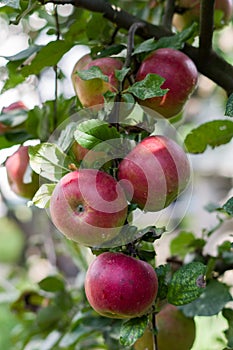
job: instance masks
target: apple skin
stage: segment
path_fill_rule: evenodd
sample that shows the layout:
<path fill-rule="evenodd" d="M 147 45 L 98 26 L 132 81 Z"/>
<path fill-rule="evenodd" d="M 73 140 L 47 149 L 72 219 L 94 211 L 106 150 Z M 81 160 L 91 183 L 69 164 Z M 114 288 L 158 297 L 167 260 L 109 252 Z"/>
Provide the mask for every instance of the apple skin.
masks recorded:
<path fill-rule="evenodd" d="M 194 0 L 177 0 L 176 3 L 177 7 L 188 9 L 182 14 L 175 14 L 173 18 L 173 23 L 176 28 L 180 31 L 181 31 L 186 27 L 190 26 L 194 21 L 199 22 L 200 12 L 200 1 Z M 219 10 L 222 11 L 223 15 L 221 23 L 215 23 L 215 27 L 219 29 L 228 24 L 232 17 L 233 13 L 233 5 L 232 0 L 215 0 L 215 10 Z"/>
<path fill-rule="evenodd" d="M 177 198 L 180 193 L 185 189 L 190 179 L 190 165 L 186 153 L 176 142 L 169 138 L 161 135 L 147 137 L 140 142 L 132 150 L 119 164 L 117 177 L 125 191 L 127 198 L 144 210 L 153 212 L 161 210 L 166 207 Z"/>
<path fill-rule="evenodd" d="M 147 327 L 144 333 L 135 343 L 133 347 L 134 350 L 154 350 L 154 336 L 151 330 Z"/>
<path fill-rule="evenodd" d="M 80 169 L 65 175 L 56 186 L 52 194 L 50 201 L 50 211 L 52 222 L 66 237 L 83 245 L 92 246 L 100 246 L 118 235 L 125 221 L 127 214 L 128 204 L 123 190 L 116 180 L 111 176 L 105 172 L 94 169 Z"/>
<path fill-rule="evenodd" d="M 115 70 L 122 70 L 123 64 L 120 60 L 110 57 L 98 58 L 93 61 L 88 53 L 80 59 L 76 64 L 73 69 L 72 76 L 72 80 L 75 92 L 79 99 L 83 107 L 92 107 L 98 111 L 104 104 L 104 99 L 103 95 L 108 91 L 112 92 L 117 91 L 118 85 L 118 81 L 115 76 Z M 109 79 L 109 82 L 106 82 L 101 79 L 82 80 L 77 73 L 78 71 L 87 70 L 94 66 L 96 66 L 100 68 L 103 74 L 107 75 Z"/>
<path fill-rule="evenodd" d="M 196 333 L 195 328 L 195 323 L 193 319 L 187 317 L 175 306 L 170 304 L 166 304 L 162 309 L 156 316 L 156 323 L 158 331 L 157 337 L 158 347 L 159 350 L 166 350 L 170 349 L 175 350 L 190 350 L 194 342 Z"/>
<path fill-rule="evenodd" d="M 27 108 L 22 101 L 19 101 L 15 102 L 6 107 L 3 107 L 2 109 L 2 113 L 7 114 L 5 113 L 10 113 L 14 112 L 18 110 L 27 110 Z M 0 122 L 0 135 L 1 135 L 7 132 L 12 129 L 12 127 L 8 125 L 4 125 L 6 124 Z"/>
<path fill-rule="evenodd" d="M 9 184 L 12 191 L 16 194 L 22 197 L 30 199 L 32 198 L 39 187 L 39 176 L 35 172 L 31 170 L 29 163 L 28 146 L 20 146 L 18 150 L 12 155 L 8 157 L 5 163 L 6 170 Z M 32 171 L 31 172 L 31 182 L 25 182 L 25 176 L 28 170 Z"/>
<path fill-rule="evenodd" d="M 105 152 L 101 151 L 90 150 L 81 146 L 78 142 L 75 141 L 72 146 L 72 152 L 74 155 L 78 163 L 81 163 L 84 168 L 91 168 L 100 165 L 100 167 L 106 163 L 107 161 L 107 165 L 110 166 L 109 157 Z"/>
<path fill-rule="evenodd" d="M 153 304 L 157 295 L 158 287 L 158 282 L 156 273 L 152 266 L 146 262 L 126 255 L 121 253 L 105 252 L 96 257 L 94 261 L 90 265 L 87 271 L 85 282 L 85 293 L 90 304 L 94 310 L 103 316 L 113 318 L 132 318 L 141 316 L 147 313 Z"/>
<path fill-rule="evenodd" d="M 169 90 L 164 96 L 151 98 L 143 100 L 139 100 L 139 104 L 148 107 L 162 116 L 166 118 L 170 118 L 181 112 L 186 102 L 193 92 L 196 86 L 198 78 L 198 73 L 194 62 L 186 55 L 180 51 L 169 48 L 161 48 L 148 55 L 142 62 L 136 74 L 136 81 L 141 81 L 150 73 L 157 74 L 163 77 L 165 80 L 161 87 L 164 89 L 168 88 Z"/>

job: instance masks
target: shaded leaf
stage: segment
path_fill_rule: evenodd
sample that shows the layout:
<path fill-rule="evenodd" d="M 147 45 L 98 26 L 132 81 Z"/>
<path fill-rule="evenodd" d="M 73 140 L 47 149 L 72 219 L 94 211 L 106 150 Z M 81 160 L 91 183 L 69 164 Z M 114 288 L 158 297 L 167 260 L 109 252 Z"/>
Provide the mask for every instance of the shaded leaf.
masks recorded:
<path fill-rule="evenodd" d="M 144 316 L 140 318 L 134 318 L 130 320 L 123 323 L 120 332 L 120 343 L 124 346 L 131 346 L 135 343 L 137 339 L 141 337 L 144 333 L 148 323 L 148 319 L 147 316 Z"/>
<path fill-rule="evenodd" d="M 233 348 L 233 311 L 232 309 L 226 308 L 227 309 L 223 309 L 223 315 L 227 320 L 229 327 L 224 333 L 225 333 L 228 343 L 229 344 L 227 344 L 229 348 Z"/>
<path fill-rule="evenodd" d="M 225 112 L 225 115 L 231 117 L 233 117 L 233 92 L 229 97 L 227 101 Z"/>
<path fill-rule="evenodd" d="M 172 255 L 177 255 L 183 258 L 187 255 L 186 254 L 194 250 L 194 247 L 190 244 L 194 241 L 195 237 L 193 233 L 184 231 L 181 231 L 170 243 L 170 250 Z"/>
<path fill-rule="evenodd" d="M 31 74 L 39 74 L 44 67 L 48 67 L 56 65 L 58 62 L 67 51 L 70 50 L 73 45 L 71 42 L 63 40 L 57 40 L 59 41 L 54 41 L 50 42 L 39 51 L 36 56 L 32 61 L 30 65 L 27 65 L 23 67 L 20 71 L 23 76 L 26 77 Z"/>
<path fill-rule="evenodd" d="M 231 197 L 223 206 L 222 208 L 224 209 L 226 213 L 232 216 L 233 216 L 233 197 Z"/>
<path fill-rule="evenodd" d="M 164 83 L 165 79 L 158 75 L 149 73 L 144 79 L 140 81 L 135 83 L 126 90 L 126 92 L 130 92 L 131 93 L 138 98 L 144 100 L 148 98 L 151 98 L 160 96 L 164 96 L 168 91 L 168 89 L 162 89 L 160 88 L 163 83 Z"/>
<path fill-rule="evenodd" d="M 27 48 L 28 49 L 23 50 L 16 54 L 11 56 L 4 56 L 4 58 L 10 61 L 18 61 L 29 58 L 32 54 L 34 54 L 40 50 L 41 50 L 43 46 L 37 45 L 32 45 Z"/>
<path fill-rule="evenodd" d="M 65 174 L 69 172 L 69 164 L 72 163 L 71 159 L 64 153 L 54 144 L 48 143 L 44 143 L 34 146 L 29 146 L 29 151 L 30 163 L 31 167 L 36 173 L 45 178 L 53 182 L 58 182 Z"/>
<path fill-rule="evenodd" d="M 111 126 L 107 123 L 106 122 L 95 119 L 90 119 L 92 120 L 85 121 L 79 124 L 75 132 L 74 133 L 74 137 L 77 142 L 83 147 L 89 149 L 89 150 L 96 146 L 104 142 L 104 148 L 106 150 L 107 143 L 110 147 L 110 142 L 105 142 L 103 141 L 108 141 L 113 140 L 120 137 L 120 135 L 116 128 Z"/>
<path fill-rule="evenodd" d="M 197 28 L 197 24 L 195 22 L 194 24 L 181 32 L 171 36 L 167 37 L 163 37 L 156 41 L 152 38 L 147 40 L 142 43 L 137 47 L 136 48 L 133 53 L 134 55 L 136 54 L 154 51 L 160 48 L 172 48 L 178 50 L 183 48 L 185 42 L 194 36 L 196 32 Z"/>
<path fill-rule="evenodd" d="M 64 281 L 58 276 L 49 276 L 45 278 L 38 283 L 40 288 L 44 290 L 44 291 L 51 292 L 56 292 L 64 289 L 65 285 L 64 286 Z"/>
<path fill-rule="evenodd" d="M 225 144 L 229 142 L 233 136 L 233 122 L 228 120 L 214 120 L 201 125 L 190 132 L 186 137 L 184 143 L 186 148 L 189 153 L 202 153 L 206 150 L 207 146 L 211 146 L 213 148 Z"/>
<path fill-rule="evenodd" d="M 20 7 L 20 0 L 1 0 L 0 3 L 0 5 L 7 6 L 17 9 L 21 8 Z"/>
<path fill-rule="evenodd" d="M 155 270 L 157 275 L 158 281 L 158 290 L 157 297 L 161 300 L 165 299 L 167 295 L 168 290 L 168 286 L 171 278 L 171 268 L 170 264 L 159 265 Z"/>
<path fill-rule="evenodd" d="M 47 306 L 49 307 L 41 308 L 39 311 L 37 315 L 37 319 L 36 320 L 38 325 L 42 330 L 46 330 L 51 327 L 54 327 L 55 329 L 55 324 L 57 324 L 60 320 L 62 316 L 62 312 L 59 308 L 58 306 L 52 305 Z"/>
<path fill-rule="evenodd" d="M 117 70 L 115 71 L 115 75 L 118 80 L 118 81 L 123 82 L 123 81 L 130 70 L 130 68 L 123 67 L 121 70 Z"/>
<path fill-rule="evenodd" d="M 42 209 L 50 207 L 49 206 L 49 201 L 56 184 L 43 184 L 38 190 L 33 197 L 31 202 L 29 202 L 29 206 L 34 205 L 37 207 Z"/>
<path fill-rule="evenodd" d="M 229 287 L 222 283 L 216 280 L 211 280 L 207 285 L 200 297 L 189 304 L 182 306 L 182 310 L 186 316 L 190 317 L 199 316 L 210 316 L 218 314 L 232 298 L 231 294 L 229 292 Z"/>
<path fill-rule="evenodd" d="M 178 270 L 174 274 L 168 288 L 168 294 L 167 296 L 169 303 L 176 305 L 182 305 L 187 304 L 191 302 L 196 299 L 203 293 L 205 284 L 204 282 L 204 278 L 206 270 L 206 266 L 199 262 L 194 262 L 184 265 Z"/>

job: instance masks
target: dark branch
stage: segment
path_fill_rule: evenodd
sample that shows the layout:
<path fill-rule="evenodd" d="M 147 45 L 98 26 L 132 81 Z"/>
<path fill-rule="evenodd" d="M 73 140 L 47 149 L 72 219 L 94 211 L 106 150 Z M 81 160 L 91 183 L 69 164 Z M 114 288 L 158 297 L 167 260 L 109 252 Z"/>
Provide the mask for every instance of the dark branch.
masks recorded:
<path fill-rule="evenodd" d="M 212 47 L 212 41 L 214 25 L 214 4 L 215 0 L 203 0 L 202 2 L 201 0 L 200 19 L 200 25 L 199 44 L 200 56 L 200 60 L 206 60 L 208 57 L 211 51 Z"/>
<path fill-rule="evenodd" d="M 171 29 L 172 23 L 173 15 L 175 11 L 175 0 L 167 0 L 165 4 L 165 10 L 164 15 L 162 21 L 163 26 L 167 28 L 167 29 Z"/>
<path fill-rule="evenodd" d="M 140 22 L 145 22 L 145 27 L 137 29 L 137 34 L 143 38 L 148 39 L 152 37 L 156 39 L 167 36 L 173 35 L 174 33 L 162 26 L 157 26 L 142 20 L 115 6 L 104 0 L 92 1 L 94 0 L 75 0 L 71 1 L 67 0 L 62 1 L 54 0 L 47 1 L 40 1 L 44 3 L 52 2 L 50 3 L 63 4 L 70 3 L 77 7 L 86 9 L 94 12 L 103 13 L 104 17 L 114 23 L 119 27 L 129 30 L 133 23 Z M 212 51 L 209 54 L 208 59 L 200 60 L 199 53 L 199 49 L 189 45 L 185 45 L 183 52 L 187 54 L 195 63 L 199 72 L 208 77 L 218 85 L 224 89 L 229 96 L 233 91 L 233 66 L 228 63 L 216 53 Z"/>

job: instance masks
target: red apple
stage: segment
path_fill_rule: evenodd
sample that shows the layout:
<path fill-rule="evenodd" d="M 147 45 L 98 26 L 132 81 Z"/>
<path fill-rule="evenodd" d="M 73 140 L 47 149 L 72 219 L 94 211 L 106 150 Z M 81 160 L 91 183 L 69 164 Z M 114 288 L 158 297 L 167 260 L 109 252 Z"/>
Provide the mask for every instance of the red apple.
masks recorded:
<path fill-rule="evenodd" d="M 39 187 L 39 178 L 37 174 L 30 168 L 28 150 L 28 146 L 20 146 L 18 150 L 14 154 L 7 158 L 5 165 L 7 173 L 8 180 L 12 191 L 18 195 L 27 198 L 31 199 Z"/>
<path fill-rule="evenodd" d="M 27 108 L 22 101 L 19 101 L 15 102 L 6 107 L 3 107 L 2 109 L 2 113 L 5 114 L 14 114 L 18 112 L 20 112 L 20 110 L 27 110 Z M 0 135 L 1 135 L 12 129 L 12 126 L 4 124 L 3 122 L 0 122 Z"/>
<path fill-rule="evenodd" d="M 194 21 L 199 23 L 200 15 L 200 0 L 177 0 L 176 3 L 177 7 L 184 9 L 184 14 L 175 14 L 173 19 L 173 23 L 176 28 L 181 31 L 186 27 L 190 26 Z M 220 28 L 228 24 L 232 17 L 233 11 L 233 5 L 232 0 L 215 0 L 215 11 L 220 13 L 222 17 L 217 16 L 215 23 L 215 28 Z"/>
<path fill-rule="evenodd" d="M 146 211 L 158 211 L 166 207 L 177 198 L 180 193 L 186 188 L 190 178 L 190 165 L 186 154 L 182 148 L 177 143 L 165 136 L 158 135 L 156 136 L 150 136 L 142 140 L 120 163 L 118 170 L 118 179 L 125 191 L 128 199 L 137 204 L 142 209 Z"/>
<path fill-rule="evenodd" d="M 119 60 L 115 58 L 110 57 L 100 58 L 93 60 L 91 59 L 90 55 L 87 54 L 78 61 L 74 67 L 72 74 L 72 80 L 75 91 L 83 107 L 94 107 L 99 110 L 104 104 L 104 95 L 107 91 L 116 92 L 118 87 L 118 82 L 115 76 L 115 70 L 121 70 L 124 64 Z M 101 79 L 97 78 L 89 80 L 83 80 L 78 76 L 78 72 L 89 69 L 94 66 L 99 67 L 104 75 L 108 76 L 109 81 L 107 83 Z"/>
<path fill-rule="evenodd" d="M 149 108 L 166 118 L 171 118 L 181 112 L 186 102 L 195 89 L 197 83 L 198 73 L 195 65 L 189 57 L 180 51 L 169 48 L 161 48 L 148 55 L 142 62 L 136 75 L 136 81 L 141 81 L 150 73 L 157 74 L 164 78 L 165 80 L 161 87 L 161 88 L 170 90 L 162 97 L 155 97 L 144 100 L 139 100 L 140 104 Z"/>
<path fill-rule="evenodd" d="M 101 315 L 112 318 L 132 318 L 141 316 L 149 311 L 155 300 L 157 294 L 158 286 L 157 275 L 151 265 L 145 262 L 121 253 L 106 252 L 99 255 L 90 265 L 87 272 L 85 282 L 85 290 L 87 298 L 91 306 Z"/>
<path fill-rule="evenodd" d="M 162 309 L 156 316 L 156 323 L 158 331 L 157 337 L 158 347 L 159 350 L 166 350 L 170 349 L 175 350 L 189 350 L 191 349 L 195 339 L 195 323 L 193 319 L 187 317 L 175 306 L 170 304 L 166 304 Z"/>
<path fill-rule="evenodd" d="M 84 245 L 91 246 L 100 246 L 118 235 L 126 219 L 128 204 L 122 188 L 114 178 L 105 172 L 94 169 L 82 169 L 67 174 L 62 178 L 56 186 L 50 200 L 50 208 L 51 218 L 55 226 L 68 238 Z"/>

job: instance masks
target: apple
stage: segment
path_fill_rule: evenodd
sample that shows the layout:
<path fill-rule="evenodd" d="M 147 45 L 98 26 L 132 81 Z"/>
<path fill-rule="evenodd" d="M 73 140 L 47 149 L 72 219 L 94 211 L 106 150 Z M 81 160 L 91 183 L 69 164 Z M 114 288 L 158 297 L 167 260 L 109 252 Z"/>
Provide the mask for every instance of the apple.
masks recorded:
<path fill-rule="evenodd" d="M 146 262 L 124 254 L 123 253 L 105 252 L 96 257 L 87 270 L 85 281 L 85 293 L 90 304 L 94 310 L 103 316 L 113 318 L 130 318 L 139 317 L 149 312 L 156 298 L 158 287 L 158 282 L 156 273 L 152 266 Z"/>
<path fill-rule="evenodd" d="M 150 328 L 148 327 L 147 327 L 144 333 L 135 343 L 133 347 L 134 350 L 154 350 L 154 336 Z"/>
<path fill-rule="evenodd" d="M 124 64 L 118 59 L 110 57 L 99 58 L 92 60 L 90 55 L 88 54 L 80 59 L 75 65 L 72 72 L 72 80 L 75 92 L 79 99 L 83 107 L 92 107 L 98 110 L 103 106 L 104 102 L 104 95 L 107 91 L 116 92 L 118 88 L 118 81 L 115 76 L 115 70 L 121 70 Z M 94 66 L 99 67 L 104 75 L 108 76 L 109 81 L 106 82 L 99 78 L 95 78 L 90 80 L 83 80 L 79 77 L 78 72 L 90 69 L 90 68 Z"/>
<path fill-rule="evenodd" d="M 9 184 L 12 191 L 18 195 L 26 198 L 31 199 L 39 187 L 39 176 L 30 168 L 28 150 L 28 146 L 20 146 L 16 152 L 7 158 L 5 165 Z"/>
<path fill-rule="evenodd" d="M 173 23 L 176 28 L 180 31 L 189 26 L 194 22 L 199 22 L 200 16 L 200 0 L 176 0 L 176 6 L 181 9 L 184 9 L 184 12 L 181 14 L 175 14 L 173 18 Z M 215 28 L 221 28 L 229 23 L 232 17 L 233 13 L 233 4 L 232 0 L 215 0 L 215 4 L 214 6 L 216 15 L 218 10 L 221 17 L 219 19 L 219 15 L 216 16 L 215 23 Z"/>
<path fill-rule="evenodd" d="M 166 118 L 170 118 L 181 112 L 186 102 L 193 92 L 197 84 L 198 74 L 195 64 L 187 55 L 177 50 L 169 48 L 161 48 L 151 53 L 142 61 L 136 74 L 136 81 L 141 81 L 150 73 L 157 74 L 164 78 L 165 80 L 161 87 L 161 88 L 170 90 L 163 96 L 150 98 L 143 100 L 139 100 L 140 105 L 148 107 L 162 116 Z"/>
<path fill-rule="evenodd" d="M 156 316 L 156 323 L 158 332 L 157 336 L 158 348 L 160 350 L 166 350 L 170 349 L 175 350 L 189 350 L 191 349 L 195 339 L 195 323 L 193 319 L 187 317 L 175 306 L 170 304 L 166 304 Z"/>
<path fill-rule="evenodd" d="M 20 110 L 27 110 L 27 108 L 22 101 L 18 101 L 16 102 L 15 102 L 6 107 L 3 107 L 1 113 L 6 114 L 14 114 L 18 112 L 20 112 Z M 12 129 L 12 126 L 4 124 L 3 122 L 0 122 L 0 135 L 1 135 Z"/>
<path fill-rule="evenodd" d="M 50 210 L 51 218 L 54 224 L 66 237 L 83 245 L 92 246 L 100 246 L 118 235 L 124 223 L 127 216 L 127 212 L 128 204 L 123 190 L 116 180 L 108 174 L 102 171 L 94 169 L 80 169 L 64 175 L 56 186 L 52 194 L 50 202 Z"/>
<path fill-rule="evenodd" d="M 166 207 L 179 196 L 181 192 L 185 189 L 190 179 L 190 165 L 186 154 L 182 148 L 174 141 L 166 136 L 157 135 L 151 136 L 145 138 L 133 148 L 125 158 L 119 164 L 117 177 L 125 191 L 128 200 L 137 204 L 142 210 L 154 212 L 161 210 Z"/>

